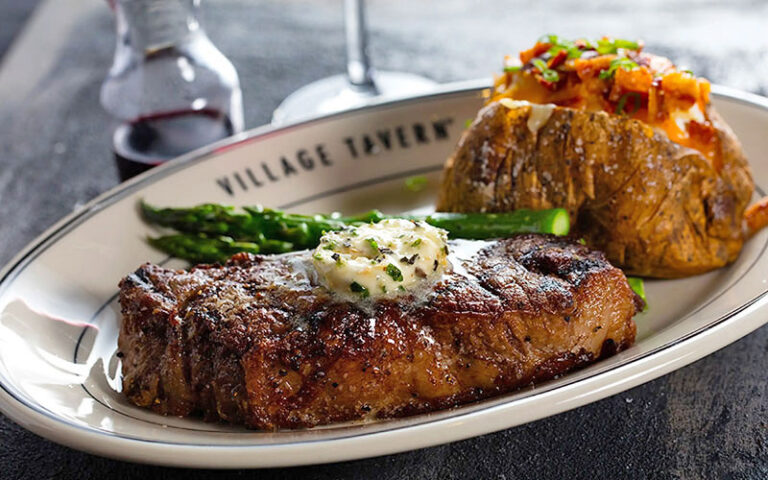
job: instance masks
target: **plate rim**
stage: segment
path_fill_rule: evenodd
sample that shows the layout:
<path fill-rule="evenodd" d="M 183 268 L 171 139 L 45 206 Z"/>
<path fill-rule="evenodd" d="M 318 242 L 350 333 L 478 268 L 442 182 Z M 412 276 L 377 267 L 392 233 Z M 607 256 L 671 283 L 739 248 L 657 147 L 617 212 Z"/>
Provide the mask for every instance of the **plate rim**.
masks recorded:
<path fill-rule="evenodd" d="M 551 396 L 569 389 L 583 389 L 593 383 L 599 383 L 609 376 L 617 379 L 598 389 L 588 390 L 574 398 L 567 398 L 550 409 L 547 415 L 532 414 L 522 418 L 495 424 L 492 428 L 478 426 L 449 434 L 410 435 L 402 433 L 433 429 L 442 425 L 459 424 L 476 415 L 509 407 L 510 403 L 503 403 L 458 415 L 390 429 L 345 437 L 265 445 L 199 445 L 160 441 L 155 442 L 123 436 L 109 434 L 67 421 L 61 417 L 18 398 L 0 381 L 0 410 L 16 423 L 40 435 L 63 445 L 101 455 L 124 460 L 165 465 L 224 468 L 283 466 L 324 463 L 389 454 L 451 442 L 508 428 L 573 409 L 649 381 L 712 353 L 753 331 L 768 321 L 756 319 L 746 322 L 754 312 L 768 305 L 768 289 L 755 298 L 698 330 L 616 367 L 597 372 L 586 378 L 514 402 L 516 406 Z M 30 242 L 0 270 L 0 296 L 24 265 L 33 260 L 29 256 L 52 243 L 97 212 L 147 184 L 155 182 L 204 159 L 213 153 L 315 123 L 358 113 L 402 106 L 409 103 L 479 91 L 490 86 L 488 78 L 444 84 L 429 94 L 395 100 L 381 99 L 367 106 L 329 115 L 319 115 L 293 123 L 261 126 L 193 151 L 110 189 L 61 219 Z M 712 95 L 768 111 L 768 98 L 731 88 L 712 85 Z M 320 447 L 315 454 L 296 458 L 290 457 L 311 443 Z M 716 341 L 703 353 L 691 348 L 716 333 Z M 651 369 L 644 369 L 645 364 L 654 364 L 678 351 L 685 353 Z M 744 318 L 743 328 L 736 333 L 729 332 L 726 326 Z M 398 437 L 399 442 L 386 442 L 388 437 Z M 245 451 L 264 455 L 244 456 Z M 170 459 L 159 454 L 174 452 Z M 631 373 L 628 378 L 622 379 L 621 373 Z M 206 450 L 214 454 L 201 455 Z M 375 446 L 382 441 L 386 446 Z"/>

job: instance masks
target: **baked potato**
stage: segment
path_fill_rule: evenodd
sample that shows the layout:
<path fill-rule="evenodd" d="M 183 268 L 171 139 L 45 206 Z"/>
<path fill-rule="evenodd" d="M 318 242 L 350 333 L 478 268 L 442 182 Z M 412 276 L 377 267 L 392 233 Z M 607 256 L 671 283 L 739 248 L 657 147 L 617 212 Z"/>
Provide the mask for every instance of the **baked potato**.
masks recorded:
<path fill-rule="evenodd" d="M 709 102 L 709 83 L 677 70 L 668 60 L 643 53 L 639 43 L 611 40 L 566 42 L 551 36 L 522 54 L 520 68 L 510 68 L 498 79 L 487 103 L 462 137 L 454 154 L 446 162 L 437 208 L 441 211 L 507 211 L 521 208 L 538 209 L 561 207 L 568 209 L 575 234 L 584 238 L 589 246 L 603 250 L 611 262 L 633 275 L 667 278 L 695 275 L 726 265 L 737 258 L 745 238 L 744 213 L 754 188 L 748 164 L 736 137 Z"/>

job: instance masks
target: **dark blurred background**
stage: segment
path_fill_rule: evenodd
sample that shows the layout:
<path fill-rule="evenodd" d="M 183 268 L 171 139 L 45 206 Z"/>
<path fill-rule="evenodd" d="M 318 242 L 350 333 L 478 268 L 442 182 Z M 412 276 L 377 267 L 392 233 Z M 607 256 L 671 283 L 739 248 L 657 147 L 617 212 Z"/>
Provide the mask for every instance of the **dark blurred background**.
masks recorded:
<path fill-rule="evenodd" d="M 0 478 L 205 478 L 209 477 L 298 478 L 572 478 L 768 478 L 768 326 L 688 367 L 647 384 L 583 408 L 517 428 L 461 442 L 403 454 L 336 465 L 255 472 L 191 472 L 120 463 L 70 450 L 33 436 L 0 415 Z M 111 62 L 114 46 L 113 21 L 105 0 L 0 0 L 0 264 L 4 264 L 22 247 L 58 219 L 118 183 L 110 148 L 109 119 L 98 104 L 99 87 Z M 663 54 L 714 82 L 764 95 L 768 94 L 768 2 L 744 0 L 724 2 L 706 0 L 619 2 L 603 0 L 549 1 L 375 0 L 368 2 L 373 63 L 380 68 L 417 73 L 441 82 L 492 76 L 500 67 L 503 55 L 529 46 L 542 34 L 644 38 L 650 51 Z M 246 128 L 268 122 L 275 107 L 289 93 L 314 80 L 344 71 L 344 43 L 341 0 L 203 0 L 204 23 L 213 41 L 235 63 L 243 86 Z"/>
<path fill-rule="evenodd" d="M 36 0 L 23 1 L 5 0 L 0 0 L 0 10 L 3 14 L 0 17 L 0 59 L 5 54 L 9 46 L 22 28 L 27 19 L 39 2 Z"/>

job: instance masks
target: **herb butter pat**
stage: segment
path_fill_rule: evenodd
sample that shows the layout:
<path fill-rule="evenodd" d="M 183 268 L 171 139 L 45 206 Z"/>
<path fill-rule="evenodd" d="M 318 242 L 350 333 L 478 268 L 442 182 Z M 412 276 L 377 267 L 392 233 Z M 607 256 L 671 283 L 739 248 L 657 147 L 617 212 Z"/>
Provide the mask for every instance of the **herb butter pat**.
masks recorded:
<path fill-rule="evenodd" d="M 398 219 L 389 219 L 372 224 L 326 233 L 313 253 L 313 263 L 324 285 L 338 294 L 350 299 L 392 297 L 413 292 L 421 287 L 432 283 L 441 277 L 448 267 L 447 232 L 423 222 Z"/>

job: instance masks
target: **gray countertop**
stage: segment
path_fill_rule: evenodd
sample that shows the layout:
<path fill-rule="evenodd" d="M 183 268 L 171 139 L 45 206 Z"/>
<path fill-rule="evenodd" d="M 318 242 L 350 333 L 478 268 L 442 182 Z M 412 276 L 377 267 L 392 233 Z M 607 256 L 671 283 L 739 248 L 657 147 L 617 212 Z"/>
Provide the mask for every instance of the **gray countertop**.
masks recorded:
<path fill-rule="evenodd" d="M 728 347 L 689 366 L 632 390 L 578 409 L 512 429 L 456 443 L 396 455 L 338 464 L 278 470 L 222 472 L 189 471 L 124 463 L 85 454 L 34 436 L 0 415 L 0 478 L 185 478 L 232 477 L 279 478 L 639 478 L 768 478 L 768 325 Z M 667 55 L 716 82 L 768 95 L 768 2 L 650 1 L 627 5 L 605 1 L 501 2 L 379 0 L 370 2 L 372 56 L 377 67 L 423 74 L 441 82 L 489 76 L 498 69 L 503 55 L 524 48 L 543 33 L 554 32 L 569 36 L 612 34 L 623 37 L 644 37 L 650 50 Z M 0 263 L 4 263 L 33 238 L 71 210 L 118 183 L 110 149 L 108 119 L 98 105 L 98 89 L 111 61 L 114 37 L 111 14 L 99 0 L 44 0 L 7 51 L 0 67 Z M 266 123 L 281 99 L 302 85 L 343 70 L 343 36 L 340 1 L 220 0 L 204 4 L 206 25 L 213 40 L 236 65 L 243 85 L 247 127 Z M 0 2 L 0 56 L 26 9 L 10 0 Z"/>

